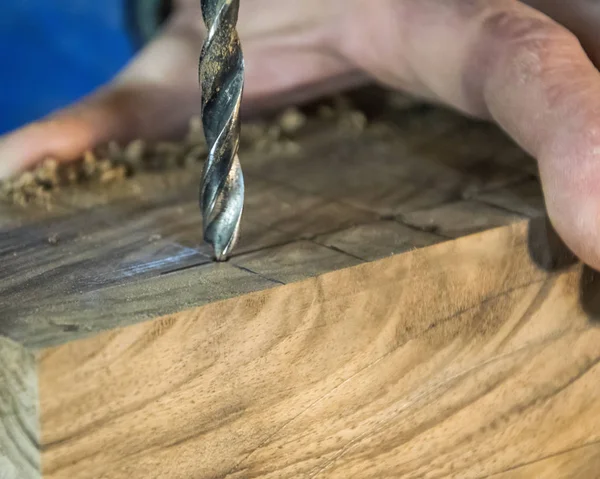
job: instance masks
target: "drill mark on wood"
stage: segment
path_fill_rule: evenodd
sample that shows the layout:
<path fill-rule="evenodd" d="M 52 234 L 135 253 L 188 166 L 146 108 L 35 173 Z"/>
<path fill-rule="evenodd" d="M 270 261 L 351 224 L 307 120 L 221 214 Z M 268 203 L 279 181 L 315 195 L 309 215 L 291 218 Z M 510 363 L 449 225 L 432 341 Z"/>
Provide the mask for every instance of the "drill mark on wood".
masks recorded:
<path fill-rule="evenodd" d="M 161 272 L 160 274 L 161 276 L 173 274 L 186 271 L 187 270 L 195 268 L 206 265 L 209 261 L 209 257 L 205 259 L 207 260 L 196 263 L 191 264 L 174 269 Z"/>
<path fill-rule="evenodd" d="M 283 285 L 285 285 L 285 283 L 276 279 L 270 278 L 243 266 L 238 265 L 233 262 L 231 264 L 241 270 L 257 276 L 268 281 L 270 281 L 276 284 Z"/>
<path fill-rule="evenodd" d="M 337 253 L 343 254 L 360 262 L 364 262 L 365 260 L 359 256 L 343 250 L 343 249 L 337 247 L 337 246 L 329 244 L 330 245 L 323 245 L 313 240 L 312 242 L 320 246 L 324 246 L 329 249 Z"/>

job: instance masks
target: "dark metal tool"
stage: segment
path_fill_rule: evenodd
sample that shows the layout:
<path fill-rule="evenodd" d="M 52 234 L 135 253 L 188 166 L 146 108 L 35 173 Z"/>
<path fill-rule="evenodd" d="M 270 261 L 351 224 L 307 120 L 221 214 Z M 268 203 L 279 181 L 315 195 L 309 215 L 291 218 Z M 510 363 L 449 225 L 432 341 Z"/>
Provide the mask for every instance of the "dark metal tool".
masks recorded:
<path fill-rule="evenodd" d="M 201 0 L 202 15 L 208 32 L 200 58 L 199 76 L 202 93 L 202 122 L 209 151 L 202 175 L 200 190 L 200 205 L 203 217 L 204 240 L 212 246 L 216 261 L 225 261 L 237 242 L 244 200 L 244 180 L 238 156 L 240 127 L 239 113 L 244 81 L 244 61 L 239 38 L 236 29 L 239 6 L 239 0 Z"/>

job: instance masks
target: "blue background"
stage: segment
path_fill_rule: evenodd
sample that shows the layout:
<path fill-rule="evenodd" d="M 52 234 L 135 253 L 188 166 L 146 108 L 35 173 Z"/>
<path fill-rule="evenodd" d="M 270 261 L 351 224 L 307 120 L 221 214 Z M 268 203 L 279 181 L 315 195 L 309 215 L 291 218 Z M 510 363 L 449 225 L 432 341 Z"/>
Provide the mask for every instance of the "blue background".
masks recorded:
<path fill-rule="evenodd" d="M 128 36 L 125 25 L 123 0 L 0 0 L 4 4 L 0 8 L 0 134 L 4 133 L 43 116 L 60 107 L 70 104 L 106 82 L 130 59 L 134 52 L 134 48 Z"/>

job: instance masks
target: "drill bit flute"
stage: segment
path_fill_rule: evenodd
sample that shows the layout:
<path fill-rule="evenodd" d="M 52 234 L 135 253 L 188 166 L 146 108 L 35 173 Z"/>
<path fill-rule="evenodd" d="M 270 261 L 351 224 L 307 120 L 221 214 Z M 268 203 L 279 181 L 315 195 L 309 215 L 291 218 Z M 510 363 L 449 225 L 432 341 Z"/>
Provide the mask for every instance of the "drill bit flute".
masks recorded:
<path fill-rule="evenodd" d="M 240 0 L 201 0 L 202 16 L 208 31 L 200 58 L 199 78 L 202 92 L 202 123 L 209 151 L 202 175 L 200 190 L 200 206 L 203 217 L 204 240 L 212 246 L 216 261 L 226 260 L 237 241 L 244 200 L 244 181 L 238 156 L 240 126 L 239 113 L 244 81 L 244 61 L 236 26 Z"/>

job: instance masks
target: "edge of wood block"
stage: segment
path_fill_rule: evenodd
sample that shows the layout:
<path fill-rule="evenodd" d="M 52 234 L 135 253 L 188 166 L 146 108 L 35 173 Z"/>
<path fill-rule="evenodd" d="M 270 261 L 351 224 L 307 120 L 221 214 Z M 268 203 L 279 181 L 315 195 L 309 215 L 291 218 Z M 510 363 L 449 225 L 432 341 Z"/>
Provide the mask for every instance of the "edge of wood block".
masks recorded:
<path fill-rule="evenodd" d="M 7 338 L 0 337 L 0 479 L 36 479 L 41 478 L 41 466 L 39 444 L 38 404 L 38 392 L 36 359 L 33 353 Z"/>

